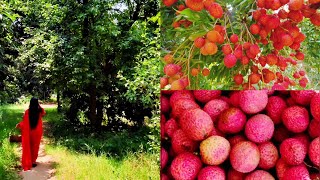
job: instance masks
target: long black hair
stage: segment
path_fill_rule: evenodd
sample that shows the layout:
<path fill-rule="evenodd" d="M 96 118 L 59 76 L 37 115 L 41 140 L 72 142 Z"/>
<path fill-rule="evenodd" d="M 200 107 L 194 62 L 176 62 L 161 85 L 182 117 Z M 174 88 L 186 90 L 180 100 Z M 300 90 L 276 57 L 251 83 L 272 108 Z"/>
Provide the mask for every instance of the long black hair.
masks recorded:
<path fill-rule="evenodd" d="M 36 128 L 36 127 L 38 123 L 40 113 L 42 110 L 42 109 L 39 104 L 38 99 L 34 97 L 32 97 L 30 101 L 29 110 L 29 118 L 30 128 L 32 129 Z"/>

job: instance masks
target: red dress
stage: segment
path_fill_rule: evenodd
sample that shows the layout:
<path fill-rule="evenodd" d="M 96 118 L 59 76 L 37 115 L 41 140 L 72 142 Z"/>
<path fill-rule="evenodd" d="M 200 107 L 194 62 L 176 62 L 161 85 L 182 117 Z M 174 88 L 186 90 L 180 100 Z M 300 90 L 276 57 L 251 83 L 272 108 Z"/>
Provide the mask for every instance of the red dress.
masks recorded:
<path fill-rule="evenodd" d="M 41 112 L 39 115 L 39 120 L 37 125 L 36 128 L 32 129 L 30 128 L 29 119 L 29 110 L 26 110 L 24 114 L 22 122 L 18 123 L 21 130 L 22 140 L 22 167 L 24 171 L 29 170 L 32 168 L 32 164 L 35 163 L 38 156 L 38 153 L 41 139 L 43 132 L 42 122 L 42 118 L 45 114 L 45 112 L 43 108 Z"/>

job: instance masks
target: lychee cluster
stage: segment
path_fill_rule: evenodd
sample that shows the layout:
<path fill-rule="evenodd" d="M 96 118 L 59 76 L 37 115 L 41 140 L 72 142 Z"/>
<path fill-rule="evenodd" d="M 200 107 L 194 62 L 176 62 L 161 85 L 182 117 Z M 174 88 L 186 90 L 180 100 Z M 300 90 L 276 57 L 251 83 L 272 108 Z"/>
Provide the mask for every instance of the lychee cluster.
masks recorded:
<path fill-rule="evenodd" d="M 315 180 L 320 177 L 320 92 L 310 90 L 302 91 L 249 90 L 241 91 L 197 90 L 190 91 L 183 90 L 179 91 L 161 91 L 161 180 L 177 179 L 186 180 L 196 179 L 201 180 L 209 180 L 240 179 L 253 180 L 257 179 L 270 180 L 278 179 L 283 180 Z"/>

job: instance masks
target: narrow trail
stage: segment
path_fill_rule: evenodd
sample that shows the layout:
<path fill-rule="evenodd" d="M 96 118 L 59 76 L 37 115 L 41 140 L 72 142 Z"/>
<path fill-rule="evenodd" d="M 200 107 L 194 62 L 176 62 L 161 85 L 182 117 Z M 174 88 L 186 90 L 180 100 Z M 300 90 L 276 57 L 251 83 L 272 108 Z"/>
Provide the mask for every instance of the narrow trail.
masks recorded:
<path fill-rule="evenodd" d="M 51 156 L 46 154 L 45 149 L 45 145 L 48 143 L 43 137 L 40 144 L 39 153 L 39 155 L 37 161 L 37 166 L 28 171 L 23 171 L 22 169 L 19 173 L 23 179 L 24 180 L 54 180 L 56 179 L 54 175 L 56 170 L 53 167 L 54 160 Z M 43 123 L 44 135 L 45 136 L 48 132 L 47 122 L 46 124 L 45 120 Z M 18 149 L 18 151 L 21 158 L 22 149 L 21 146 Z M 44 105 L 43 108 L 44 108 L 48 107 L 53 105 Z"/>

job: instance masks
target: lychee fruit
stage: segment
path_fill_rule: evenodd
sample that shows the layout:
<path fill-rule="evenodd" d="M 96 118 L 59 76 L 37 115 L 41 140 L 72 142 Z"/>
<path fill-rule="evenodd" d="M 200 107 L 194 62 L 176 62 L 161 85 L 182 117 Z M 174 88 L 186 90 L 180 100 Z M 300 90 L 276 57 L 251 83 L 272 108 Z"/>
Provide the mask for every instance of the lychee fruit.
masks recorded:
<path fill-rule="evenodd" d="M 161 110 L 162 113 L 169 113 L 170 109 L 170 103 L 169 98 L 168 98 L 165 96 L 161 96 L 160 100 Z"/>
<path fill-rule="evenodd" d="M 200 171 L 197 178 L 199 179 L 197 180 L 225 180 L 226 178 L 226 177 L 225 173 L 223 169 L 217 166 L 208 166 L 204 168 L 200 170 Z"/>
<path fill-rule="evenodd" d="M 245 180 L 275 180 L 275 179 L 269 172 L 262 170 L 257 170 L 252 172 L 246 176 Z"/>
<path fill-rule="evenodd" d="M 194 100 L 194 97 L 192 91 L 184 90 L 180 91 L 174 91 L 174 92 L 170 97 L 170 103 L 171 107 L 172 107 L 174 103 L 180 99 L 187 99 Z"/>
<path fill-rule="evenodd" d="M 179 129 L 179 128 L 178 124 L 174 118 L 172 118 L 168 120 L 165 124 L 165 131 L 168 136 L 169 137 L 171 138 L 172 137 L 174 132 L 178 129 Z"/>
<path fill-rule="evenodd" d="M 223 133 L 232 134 L 240 132 L 244 127 L 246 123 L 246 116 L 240 109 L 235 107 L 232 107 L 222 112 L 219 117 L 218 124 L 218 129 L 222 131 Z"/>
<path fill-rule="evenodd" d="M 280 160 L 279 158 L 276 164 L 276 171 L 277 177 L 281 180 L 282 180 L 282 179 L 284 175 L 285 171 L 291 167 L 293 166 L 287 164 L 281 157 Z"/>
<path fill-rule="evenodd" d="M 238 143 L 243 141 L 247 141 L 247 139 L 245 138 L 246 137 L 240 134 L 238 134 L 236 135 L 228 138 L 228 142 L 229 141 L 231 147 L 232 147 Z"/>
<path fill-rule="evenodd" d="M 188 137 L 187 137 L 186 133 L 184 133 L 180 128 L 173 133 L 171 141 L 173 151 L 175 152 L 173 153 L 180 154 L 186 152 L 193 152 L 197 149 L 198 143 L 192 140 Z"/>
<path fill-rule="evenodd" d="M 288 4 L 289 6 L 289 10 L 300 10 L 303 6 L 304 1 L 302 0 L 290 0 Z"/>
<path fill-rule="evenodd" d="M 308 171 L 305 165 L 303 164 L 299 164 L 301 165 L 291 167 L 284 172 L 283 179 L 281 180 L 310 180 L 310 176 Z"/>
<path fill-rule="evenodd" d="M 220 114 L 225 110 L 229 108 L 229 107 L 228 103 L 223 100 L 219 99 L 214 99 L 210 101 L 204 106 L 203 110 L 207 113 L 208 113 L 211 118 L 213 122 L 215 122 Z"/>
<path fill-rule="evenodd" d="M 248 139 L 256 143 L 262 143 L 267 141 L 271 139 L 274 131 L 274 125 L 272 120 L 271 119 L 271 118 L 266 115 L 262 114 L 257 114 L 249 119 L 246 124 L 245 127 L 245 134 Z"/>
<path fill-rule="evenodd" d="M 227 159 L 230 152 L 230 144 L 226 138 L 219 136 L 210 136 L 210 137 L 202 141 L 200 145 L 200 152 L 201 158 L 203 163 L 210 165 L 219 165 L 225 161 Z"/>
<path fill-rule="evenodd" d="M 193 109 L 191 110 L 185 111 L 180 119 L 180 124 L 183 131 L 187 133 L 187 134 L 192 140 L 199 141 L 204 140 L 212 131 L 214 127 L 213 126 L 213 122 L 208 114 L 204 111 L 200 109 Z"/>
<path fill-rule="evenodd" d="M 190 153 L 186 152 L 188 153 L 183 153 L 175 157 L 172 162 L 170 167 L 170 171 L 174 179 L 181 179 L 188 180 L 195 179 L 197 176 L 202 167 L 202 163 L 199 157 L 191 153 Z"/>
<path fill-rule="evenodd" d="M 311 121 L 308 128 L 308 133 L 311 138 L 315 138 L 320 136 L 320 121 L 312 120 Z"/>
<path fill-rule="evenodd" d="M 316 93 L 318 94 L 314 95 L 312 99 L 311 98 L 310 107 L 311 113 L 315 120 L 319 121 L 320 123 L 320 93 Z"/>
<path fill-rule="evenodd" d="M 250 114 L 254 114 L 259 112 L 263 110 L 266 106 L 268 102 L 268 96 L 266 91 L 262 90 L 246 90 L 240 92 L 240 97 L 239 104 L 241 108 L 245 113 Z"/>
<path fill-rule="evenodd" d="M 312 98 L 316 93 L 315 91 L 311 90 L 304 90 L 302 91 L 290 91 L 290 94 L 294 101 L 299 105 L 306 106 L 310 104 Z"/>
<path fill-rule="evenodd" d="M 167 151 L 163 148 L 161 148 L 161 169 L 163 169 L 166 165 L 168 161 L 169 156 L 168 155 Z"/>
<path fill-rule="evenodd" d="M 276 124 L 280 124 L 281 122 L 281 117 L 282 113 L 287 107 L 286 103 L 281 97 L 277 96 L 272 96 L 268 98 L 268 102 L 266 108 L 267 115 L 271 118 L 275 125 Z"/>
<path fill-rule="evenodd" d="M 223 14 L 223 10 L 221 6 L 219 5 L 221 4 L 216 3 L 212 3 L 212 4 L 209 8 L 208 10 L 211 16 L 213 16 L 215 18 L 221 18 Z"/>
<path fill-rule="evenodd" d="M 271 142 L 266 142 L 259 145 L 260 157 L 259 165 L 258 166 L 263 169 L 267 170 L 272 168 L 275 167 L 276 163 L 279 158 L 277 147 Z"/>
<path fill-rule="evenodd" d="M 235 107 L 239 107 L 240 105 L 240 92 L 242 91 L 233 91 L 232 93 L 231 91 L 230 100 L 230 104 Z"/>
<path fill-rule="evenodd" d="M 244 180 L 244 178 L 245 178 L 247 174 L 243 173 L 237 171 L 232 168 L 230 168 L 227 174 L 227 179 L 230 180 Z"/>
<path fill-rule="evenodd" d="M 194 44 L 197 48 L 200 48 L 204 46 L 205 44 L 205 39 L 201 37 L 199 37 L 195 39 Z"/>
<path fill-rule="evenodd" d="M 194 11 L 201 11 L 204 7 L 203 3 L 202 1 L 198 2 L 195 0 L 186 0 L 185 2 L 187 7 Z"/>
<path fill-rule="evenodd" d="M 320 137 L 318 137 L 314 139 L 310 144 L 308 154 L 311 161 L 315 166 L 320 167 Z"/>
<path fill-rule="evenodd" d="M 206 103 L 209 102 L 209 101 L 217 98 L 220 97 L 221 93 L 221 90 L 194 90 L 193 93 L 196 100 L 202 103 Z"/>
<path fill-rule="evenodd" d="M 307 153 L 303 143 L 297 139 L 293 138 L 288 138 L 281 143 L 280 147 L 280 151 L 281 157 L 287 164 L 292 165 L 297 165 L 301 164 L 306 156 Z"/>
<path fill-rule="evenodd" d="M 231 150 L 230 155 L 230 161 L 232 166 L 235 170 L 243 173 L 247 173 L 253 171 L 258 166 L 260 159 L 260 153 L 258 148 L 257 145 L 252 142 L 248 141 L 242 141 L 244 142 L 240 142 L 234 146 L 233 147 Z"/>
<path fill-rule="evenodd" d="M 176 101 L 172 106 L 172 113 L 173 117 L 179 119 L 183 113 L 184 111 L 194 109 L 199 108 L 199 105 L 195 102 L 193 100 L 187 99 L 180 99 Z"/>
<path fill-rule="evenodd" d="M 281 118 L 282 116 L 282 121 L 283 123 L 289 131 L 291 131 L 295 133 L 299 133 L 304 131 L 308 128 L 309 122 L 309 115 L 307 110 L 306 109 L 306 108 L 298 106 L 293 106 L 286 108 L 283 112 Z"/>

